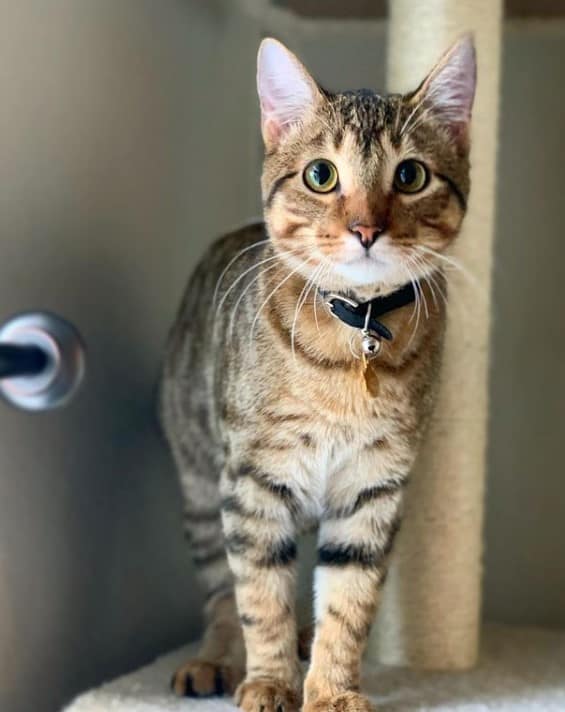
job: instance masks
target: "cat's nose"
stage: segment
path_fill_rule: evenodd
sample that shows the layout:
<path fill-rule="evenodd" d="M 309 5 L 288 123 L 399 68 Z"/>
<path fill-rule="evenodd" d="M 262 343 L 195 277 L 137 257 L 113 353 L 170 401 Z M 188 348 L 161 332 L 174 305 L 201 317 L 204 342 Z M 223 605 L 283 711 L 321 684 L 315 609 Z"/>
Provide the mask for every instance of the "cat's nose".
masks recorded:
<path fill-rule="evenodd" d="M 353 234 L 357 236 L 361 243 L 366 249 L 370 248 L 382 233 L 383 229 L 377 226 L 369 226 L 358 223 L 353 223 L 349 225 L 349 229 Z"/>

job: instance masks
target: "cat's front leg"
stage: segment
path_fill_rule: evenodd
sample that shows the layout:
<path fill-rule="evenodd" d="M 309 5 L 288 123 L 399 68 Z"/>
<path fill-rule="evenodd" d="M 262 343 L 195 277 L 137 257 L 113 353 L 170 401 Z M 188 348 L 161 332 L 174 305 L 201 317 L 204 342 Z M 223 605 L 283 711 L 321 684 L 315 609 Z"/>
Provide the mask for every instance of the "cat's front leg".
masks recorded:
<path fill-rule="evenodd" d="M 401 475 L 390 475 L 363 487 L 350 487 L 331 503 L 320 528 L 318 559 L 315 577 L 316 627 L 312 650 L 311 663 L 304 687 L 305 712 L 368 712 L 373 709 L 371 703 L 359 691 L 362 656 L 376 611 L 392 545 L 400 524 L 400 508 L 403 488 L 406 478 Z"/>
<path fill-rule="evenodd" d="M 222 512 L 228 559 L 234 575 L 237 604 L 245 640 L 247 663 L 246 677 L 237 690 L 235 696 L 236 701 L 245 712 L 296 712 L 300 709 L 302 681 L 297 651 L 297 635 L 295 615 L 296 501 L 291 487 L 284 482 L 284 475 L 263 471 L 254 461 L 239 461 L 228 469 L 222 485 L 224 495 Z"/>

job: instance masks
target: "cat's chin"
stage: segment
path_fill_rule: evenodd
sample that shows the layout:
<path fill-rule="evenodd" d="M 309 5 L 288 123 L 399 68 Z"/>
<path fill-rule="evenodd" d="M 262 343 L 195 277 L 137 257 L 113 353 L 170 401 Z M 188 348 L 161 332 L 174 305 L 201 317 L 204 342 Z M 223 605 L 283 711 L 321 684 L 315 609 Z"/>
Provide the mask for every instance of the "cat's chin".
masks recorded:
<path fill-rule="evenodd" d="M 333 268 L 335 274 L 342 278 L 349 286 L 354 287 L 368 286 L 390 282 L 391 272 L 390 267 L 383 261 L 365 258 L 362 258 L 351 262 L 335 264 Z"/>

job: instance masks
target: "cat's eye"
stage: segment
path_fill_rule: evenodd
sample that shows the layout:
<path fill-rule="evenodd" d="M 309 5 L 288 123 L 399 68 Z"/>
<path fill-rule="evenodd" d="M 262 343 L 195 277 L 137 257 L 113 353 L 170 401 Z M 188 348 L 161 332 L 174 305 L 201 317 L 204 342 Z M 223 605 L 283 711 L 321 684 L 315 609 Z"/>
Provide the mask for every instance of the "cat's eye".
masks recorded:
<path fill-rule="evenodd" d="M 398 191 L 411 194 L 419 192 L 428 184 L 429 178 L 429 174 L 427 169 L 421 162 L 411 159 L 401 162 L 396 169 L 394 179 L 394 186 Z"/>
<path fill-rule="evenodd" d="M 336 187 L 338 180 L 338 175 L 337 170 L 334 164 L 328 160 L 324 159 L 315 159 L 308 164 L 305 169 L 303 175 L 304 181 L 307 187 L 316 192 L 323 193 L 327 193 L 331 191 Z"/>

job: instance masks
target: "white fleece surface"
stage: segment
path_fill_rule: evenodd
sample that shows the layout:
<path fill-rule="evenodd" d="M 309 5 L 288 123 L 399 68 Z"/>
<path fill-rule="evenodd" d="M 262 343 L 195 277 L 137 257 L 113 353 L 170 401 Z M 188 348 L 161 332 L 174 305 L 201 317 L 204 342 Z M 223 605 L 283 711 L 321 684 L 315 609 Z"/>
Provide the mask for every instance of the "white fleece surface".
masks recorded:
<path fill-rule="evenodd" d="M 452 712 L 518 712 L 563 712 L 565 708 L 565 631 L 558 631 L 490 625 L 484 631 L 479 665 L 472 671 L 455 673 L 431 673 L 391 667 L 378 666 L 366 671 L 364 687 L 378 706 L 379 712 L 447 711 Z M 190 647 L 163 656 L 147 667 L 84 694 L 68 707 L 66 712 L 193 712 L 232 712 L 236 709 L 230 699 L 210 698 L 205 700 L 177 699 L 168 691 L 168 683 L 175 668 L 191 654 Z"/>

